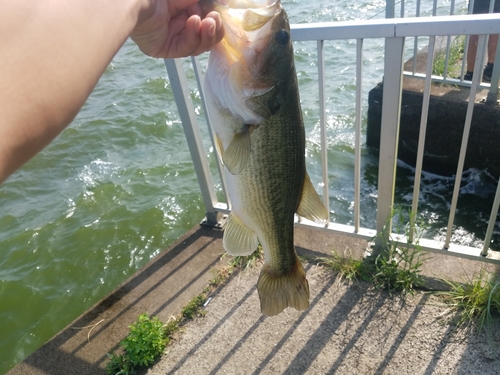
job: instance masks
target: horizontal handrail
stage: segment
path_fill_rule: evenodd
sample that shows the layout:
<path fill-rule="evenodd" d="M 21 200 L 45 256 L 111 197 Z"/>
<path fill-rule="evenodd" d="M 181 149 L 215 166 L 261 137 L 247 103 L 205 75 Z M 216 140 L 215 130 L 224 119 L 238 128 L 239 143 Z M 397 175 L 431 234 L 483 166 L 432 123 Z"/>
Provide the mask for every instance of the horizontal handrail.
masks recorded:
<path fill-rule="evenodd" d="M 380 38 L 459 35 L 466 34 L 500 34 L 500 13 L 487 14 L 461 15 L 427 17 L 401 18 L 348 21 L 299 24 L 291 24 L 291 31 L 292 41 L 309 41 L 324 40 Z"/>

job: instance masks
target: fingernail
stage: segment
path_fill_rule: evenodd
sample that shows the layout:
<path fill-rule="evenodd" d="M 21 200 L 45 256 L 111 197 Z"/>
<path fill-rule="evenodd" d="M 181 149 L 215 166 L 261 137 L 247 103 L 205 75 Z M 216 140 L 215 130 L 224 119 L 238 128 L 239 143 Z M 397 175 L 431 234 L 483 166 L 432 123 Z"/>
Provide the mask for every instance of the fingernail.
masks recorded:
<path fill-rule="evenodd" d="M 216 32 L 215 28 L 215 24 L 213 24 L 208 28 L 207 32 L 209 37 L 212 38 L 215 36 L 215 32 Z"/>
<path fill-rule="evenodd" d="M 222 19 L 219 13 L 217 12 L 210 12 L 209 17 L 214 20 L 215 24 L 215 26 L 217 29 L 218 30 L 221 28 L 222 24 Z"/>
<path fill-rule="evenodd" d="M 219 13 L 215 13 L 214 17 L 213 18 L 215 21 L 216 26 L 217 24 L 217 29 L 220 30 L 222 26 L 222 21 L 221 17 Z"/>

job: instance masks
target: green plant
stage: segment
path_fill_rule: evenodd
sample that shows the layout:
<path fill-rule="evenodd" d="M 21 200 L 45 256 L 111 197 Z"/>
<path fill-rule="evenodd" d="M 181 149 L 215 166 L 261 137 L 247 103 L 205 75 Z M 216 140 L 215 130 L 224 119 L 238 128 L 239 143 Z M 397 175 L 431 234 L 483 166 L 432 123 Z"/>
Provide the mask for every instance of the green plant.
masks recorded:
<path fill-rule="evenodd" d="M 163 326 L 164 328 L 165 335 L 166 339 L 167 346 L 170 341 L 172 336 L 175 332 L 179 330 L 179 322 L 177 319 L 173 318 L 167 323 Z"/>
<path fill-rule="evenodd" d="M 196 316 L 204 315 L 204 311 L 202 307 L 213 290 L 224 283 L 231 276 L 234 266 L 229 265 L 218 269 L 214 278 L 209 283 L 201 294 L 193 298 L 183 309 L 179 316 L 170 320 L 164 325 L 157 317 L 149 318 L 147 314 L 143 314 L 139 315 L 135 323 L 129 326 L 130 331 L 126 338 L 119 343 L 123 349 L 123 354 L 118 355 L 114 353 L 108 354 L 110 360 L 106 366 L 107 373 L 113 375 L 131 375 L 136 374 L 136 368 L 147 366 L 153 363 L 164 351 L 166 346 L 170 341 L 174 333 L 178 331 L 185 320 L 190 319 Z"/>
<path fill-rule="evenodd" d="M 137 321 L 130 326 L 130 333 L 121 343 L 121 344 L 134 366 L 147 366 L 155 361 L 164 351 L 166 344 L 166 339 L 163 324 L 157 317 L 149 318 L 147 314 L 140 314 Z"/>
<path fill-rule="evenodd" d="M 106 366 L 106 370 L 108 374 L 117 375 L 131 375 L 136 374 L 135 368 L 132 365 L 128 357 L 122 354 L 121 355 L 117 355 L 114 353 L 108 355 L 110 360 Z"/>
<path fill-rule="evenodd" d="M 391 296 L 395 293 L 408 294 L 414 294 L 414 288 L 423 284 L 423 280 L 420 274 L 423 263 L 426 259 L 422 255 L 422 250 L 418 244 L 424 230 L 423 220 L 420 220 L 418 224 L 406 224 L 416 222 L 416 220 L 406 220 L 411 218 L 411 212 L 406 218 L 401 209 L 396 209 L 392 212 L 389 220 L 393 223 L 396 234 L 403 235 L 408 239 L 412 231 L 414 238 L 414 243 L 402 242 L 398 241 L 399 235 L 395 238 L 392 233 L 388 233 L 388 229 L 391 225 L 386 224 L 383 231 L 380 236 L 381 241 L 381 251 L 373 260 L 374 272 L 373 277 L 374 285 L 379 288 L 386 289 Z"/>
<path fill-rule="evenodd" d="M 336 272 L 342 277 L 349 281 L 353 281 L 359 279 L 357 278 L 367 281 L 372 277 L 373 272 L 371 263 L 366 261 L 362 259 L 354 259 L 350 256 L 341 256 L 332 251 L 331 257 L 319 258 L 319 261 L 326 266 Z"/>
<path fill-rule="evenodd" d="M 228 265 L 219 266 L 218 268 L 213 268 L 212 271 L 214 278 L 210 279 L 205 291 L 208 293 L 215 289 L 226 282 L 233 273 L 235 269 L 232 265 L 228 264 Z M 222 256 L 224 257 L 226 253 Z"/>
<path fill-rule="evenodd" d="M 500 316 L 500 280 L 487 272 L 483 271 L 471 279 L 470 283 L 465 284 L 448 281 L 446 281 L 450 287 L 450 291 L 440 292 L 439 294 L 444 296 L 445 300 L 459 311 L 459 316 L 458 325 L 478 319 L 480 329 L 486 324 L 492 323 L 493 316 Z"/>
<path fill-rule="evenodd" d="M 200 307 L 206 302 L 207 298 L 207 296 L 203 293 L 193 298 L 183 309 L 180 315 L 184 318 L 191 319 L 196 315 L 204 315 L 201 310 Z"/>
<path fill-rule="evenodd" d="M 245 269 L 254 267 L 264 256 L 263 250 L 260 244 L 257 249 L 251 254 L 247 256 L 235 256 L 229 261 L 229 265 L 236 268 L 240 268 Z"/>
<path fill-rule="evenodd" d="M 460 62 L 463 57 L 465 38 L 464 36 L 459 36 L 451 43 L 448 59 L 448 70 L 447 75 L 451 77 L 455 77 L 460 74 L 461 66 Z M 432 74 L 435 75 L 442 76 L 444 72 L 446 60 L 446 55 L 445 51 L 440 51 L 436 53 L 433 64 Z"/>
<path fill-rule="evenodd" d="M 126 338 L 121 341 L 120 344 L 124 350 L 124 354 L 120 355 L 113 354 L 109 355 L 110 359 L 106 369 L 109 374 L 122 375 L 134 374 L 136 368 L 150 365 L 162 354 L 169 339 L 165 334 L 163 324 L 157 317 L 149 318 L 147 314 L 141 314 L 133 324 L 129 326 L 130 331 Z"/>

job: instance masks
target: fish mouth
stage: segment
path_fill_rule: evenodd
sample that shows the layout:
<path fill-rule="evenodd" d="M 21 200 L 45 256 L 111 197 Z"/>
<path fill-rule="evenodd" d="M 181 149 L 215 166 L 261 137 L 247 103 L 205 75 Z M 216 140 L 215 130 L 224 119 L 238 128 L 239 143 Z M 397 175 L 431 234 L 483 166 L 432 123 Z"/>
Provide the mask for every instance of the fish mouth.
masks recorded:
<path fill-rule="evenodd" d="M 280 0 L 220 0 L 213 2 L 213 9 L 221 15 L 225 30 L 225 36 L 216 48 L 221 54 L 225 56 L 229 64 L 231 64 L 241 59 L 246 49 L 250 46 L 257 54 L 263 51 L 267 45 L 268 40 L 271 33 L 271 28 L 272 20 L 281 12 L 281 4 Z"/>
<path fill-rule="evenodd" d="M 226 1 L 223 0 L 219 1 L 214 1 L 214 10 L 219 11 L 221 14 L 230 16 L 244 31 L 254 31 L 261 28 L 270 20 L 276 16 L 281 7 L 280 0 L 263 0 L 259 1 L 237 0 L 230 0 Z"/>
<path fill-rule="evenodd" d="M 225 31 L 224 38 L 210 51 L 209 64 L 210 73 L 206 77 L 206 84 L 212 91 L 220 106 L 230 112 L 234 118 L 241 120 L 243 124 L 256 125 L 261 123 L 267 114 L 261 113 L 249 103 L 255 99 L 271 91 L 276 83 L 271 79 L 262 79 L 260 73 L 267 60 L 266 55 L 273 41 L 275 23 L 284 13 L 280 0 L 216 0 L 207 0 L 209 9 L 220 13 Z"/>

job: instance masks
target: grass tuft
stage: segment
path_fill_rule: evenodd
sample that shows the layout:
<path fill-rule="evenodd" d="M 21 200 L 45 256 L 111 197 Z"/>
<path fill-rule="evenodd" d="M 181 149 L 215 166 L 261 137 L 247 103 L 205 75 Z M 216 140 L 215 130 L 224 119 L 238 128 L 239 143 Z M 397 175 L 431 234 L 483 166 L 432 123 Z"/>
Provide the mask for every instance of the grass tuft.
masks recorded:
<path fill-rule="evenodd" d="M 468 284 L 446 281 L 452 290 L 438 293 L 444 297 L 445 301 L 459 311 L 459 317 L 458 324 L 461 325 L 472 321 L 477 320 L 479 324 L 479 329 L 489 325 L 496 319 L 500 318 L 500 280 L 498 276 L 494 276 L 482 270 L 478 275 L 474 276 Z"/>
<path fill-rule="evenodd" d="M 372 259 L 374 266 L 373 282 L 376 287 L 387 290 L 391 296 L 395 293 L 404 295 L 409 294 L 414 294 L 415 288 L 423 285 L 423 279 L 420 274 L 425 258 L 419 245 L 419 241 L 422 236 L 426 226 L 422 219 L 411 220 L 413 214 L 409 212 L 406 216 L 401 208 L 397 208 L 392 212 L 389 220 L 392 224 L 393 230 L 397 235 L 402 235 L 408 240 L 402 243 L 390 233 L 386 233 L 390 227 L 389 222 L 385 225 L 384 229 L 380 235 L 382 239 L 382 250 L 376 257 Z M 410 231 L 413 232 L 414 242 L 409 244 Z M 413 228 L 409 225 L 413 221 Z"/>
<path fill-rule="evenodd" d="M 372 264 L 362 259 L 355 259 L 350 256 L 341 256 L 332 251 L 332 255 L 329 257 L 319 258 L 320 263 L 331 269 L 349 282 L 360 279 L 368 282 L 371 278 L 373 273 Z"/>
<path fill-rule="evenodd" d="M 230 260 L 228 264 L 233 268 L 246 269 L 252 268 L 257 266 L 262 259 L 264 259 L 264 255 L 263 250 L 260 244 L 259 244 L 257 249 L 251 254 L 247 256 L 235 256 Z M 226 255 L 227 253 L 223 254 Z"/>
<path fill-rule="evenodd" d="M 348 280 L 361 279 L 365 281 L 372 281 L 375 287 L 387 290 L 391 296 L 396 293 L 404 295 L 414 293 L 414 289 L 424 283 L 420 274 L 422 265 L 426 259 L 422 255 L 418 242 L 422 235 L 424 226 L 421 220 L 414 226 L 413 231 L 415 240 L 413 244 L 399 242 L 386 232 L 390 226 L 386 224 L 379 238 L 384 239 L 381 245 L 382 251 L 376 256 L 370 256 L 364 259 L 357 260 L 350 256 L 342 257 L 333 252 L 331 257 L 319 259 L 322 263 Z M 403 215 L 401 208 L 392 212 L 389 220 L 397 234 L 404 234 L 409 238 L 409 215 Z"/>
<path fill-rule="evenodd" d="M 201 294 L 193 298 L 183 309 L 181 313 L 181 317 L 188 319 L 192 319 L 196 316 L 200 316 L 205 315 L 205 311 L 201 309 L 201 308 L 206 301 L 208 296 L 204 293 Z"/>
<path fill-rule="evenodd" d="M 461 61 L 463 57 L 465 41 L 465 36 L 459 36 L 451 43 L 448 64 L 448 68 L 447 77 L 458 77 L 461 72 Z M 433 75 L 443 76 L 445 67 L 446 54 L 445 51 L 440 51 L 435 54 L 432 72 Z"/>

